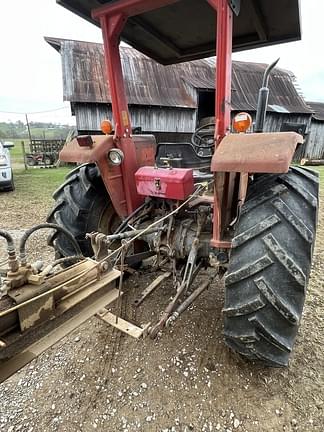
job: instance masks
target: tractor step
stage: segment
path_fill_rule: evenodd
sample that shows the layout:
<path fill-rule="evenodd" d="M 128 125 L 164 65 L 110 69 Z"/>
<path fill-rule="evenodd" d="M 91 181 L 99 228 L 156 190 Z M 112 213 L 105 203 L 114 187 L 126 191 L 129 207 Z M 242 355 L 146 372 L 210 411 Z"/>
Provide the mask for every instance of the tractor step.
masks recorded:
<path fill-rule="evenodd" d="M 104 309 L 99 312 L 96 316 L 108 324 L 121 331 L 131 336 L 136 339 L 143 338 L 147 335 L 148 330 L 150 323 L 147 324 L 142 327 L 137 326 L 115 315 L 104 308 Z"/>

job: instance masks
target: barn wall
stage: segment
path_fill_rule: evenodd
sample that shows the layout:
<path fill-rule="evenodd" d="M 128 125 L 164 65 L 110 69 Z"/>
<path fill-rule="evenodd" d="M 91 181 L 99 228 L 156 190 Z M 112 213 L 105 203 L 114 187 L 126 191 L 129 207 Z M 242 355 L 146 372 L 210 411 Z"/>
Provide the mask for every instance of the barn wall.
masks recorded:
<path fill-rule="evenodd" d="M 142 127 L 142 132 L 155 134 L 158 142 L 177 142 L 190 140 L 190 134 L 194 131 L 196 124 L 196 110 L 191 109 L 158 107 L 146 107 L 130 106 L 130 112 L 133 127 Z M 280 130 L 283 123 L 296 123 L 307 124 L 306 137 L 305 144 L 300 146 L 297 150 L 293 161 L 298 162 L 304 157 L 314 159 L 324 158 L 324 122 L 313 119 L 307 114 L 299 114 L 277 113 L 269 112 L 266 117 L 265 132 L 275 132 Z M 74 110 L 78 131 L 99 131 L 101 121 L 106 118 L 112 118 L 111 106 L 105 104 L 82 104 L 74 104 Z M 255 113 L 251 112 L 253 120 L 255 120 Z M 233 111 L 233 116 L 237 113 Z"/>
<path fill-rule="evenodd" d="M 155 132 L 190 133 L 194 131 L 196 124 L 196 110 L 180 108 L 129 106 L 133 127 L 141 127 L 144 132 L 154 131 Z M 97 104 L 77 103 L 73 105 L 78 130 L 100 130 L 100 123 L 105 118 L 112 118 L 111 106 L 107 104 Z M 279 131 L 284 122 L 308 124 L 310 119 L 309 114 L 287 114 L 268 112 L 266 119 L 265 130 L 270 132 Z M 255 113 L 251 112 L 253 119 L 255 121 Z M 234 110 L 233 115 L 237 114 Z"/>
<path fill-rule="evenodd" d="M 311 125 L 310 134 L 305 153 L 304 152 L 304 157 L 310 159 L 324 159 L 324 121 L 320 121 L 313 119 Z"/>
<path fill-rule="evenodd" d="M 298 123 L 307 124 L 306 135 L 304 144 L 299 146 L 296 151 L 294 159 L 294 162 L 300 162 L 301 158 L 316 159 L 324 159 L 324 122 L 316 120 L 310 116 L 303 114 L 276 114 L 272 113 L 267 117 L 265 130 L 270 132 L 279 131 L 283 123 L 287 122 L 290 123 Z"/>
<path fill-rule="evenodd" d="M 278 113 L 268 112 L 266 118 L 264 130 L 266 132 L 280 132 L 281 128 L 284 123 L 293 123 L 306 124 L 307 126 L 306 130 L 305 143 L 297 147 L 294 157 L 293 161 L 297 163 L 304 157 L 307 150 L 310 142 L 311 122 L 311 116 L 308 114 L 300 114 L 282 113 Z M 255 120 L 255 113 L 250 113 L 252 116 L 254 122 Z"/>
<path fill-rule="evenodd" d="M 151 131 L 156 132 L 190 133 L 194 130 L 196 122 L 196 110 L 192 109 L 157 107 L 152 107 L 130 106 L 129 109 L 133 127 L 141 127 L 143 132 L 147 132 Z M 111 107 L 106 104 L 74 104 L 74 111 L 76 118 L 77 129 L 80 131 L 85 130 L 93 131 L 100 130 L 100 124 L 103 119 L 112 117 Z"/>

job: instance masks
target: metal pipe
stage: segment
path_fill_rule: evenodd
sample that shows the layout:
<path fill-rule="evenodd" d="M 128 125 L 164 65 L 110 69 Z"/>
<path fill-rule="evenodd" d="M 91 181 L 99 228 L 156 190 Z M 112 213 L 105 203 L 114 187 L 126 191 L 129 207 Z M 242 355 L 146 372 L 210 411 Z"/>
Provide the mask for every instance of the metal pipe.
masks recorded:
<path fill-rule="evenodd" d="M 76 251 L 78 255 L 82 256 L 82 253 L 79 245 L 71 233 L 67 230 L 61 226 L 55 224 L 49 223 L 43 223 L 45 224 L 40 224 L 33 227 L 26 231 L 23 235 L 20 240 L 19 249 L 21 265 L 25 266 L 27 264 L 26 257 L 26 243 L 28 239 L 35 231 L 43 229 L 55 229 L 61 232 L 66 235 L 66 237 L 70 240 Z"/>
<path fill-rule="evenodd" d="M 264 74 L 262 85 L 262 87 L 268 87 L 269 80 L 270 74 L 274 68 L 278 63 L 280 59 L 281 58 L 278 58 L 266 68 L 266 70 Z"/>
<path fill-rule="evenodd" d="M 193 291 L 191 295 L 187 297 L 187 299 L 183 301 L 177 309 L 172 314 L 168 319 L 166 323 L 166 327 L 167 327 L 171 326 L 178 317 L 191 305 L 198 296 L 202 294 L 202 292 L 206 290 L 214 279 L 215 275 L 211 276 L 213 277 L 210 277 L 201 285 L 194 291 Z"/>
<path fill-rule="evenodd" d="M 279 58 L 269 65 L 265 71 L 263 78 L 262 86 L 259 91 L 258 102 L 257 106 L 256 119 L 254 130 L 255 133 L 262 133 L 264 129 L 264 125 L 265 121 L 267 108 L 268 104 L 269 90 L 268 86 L 270 74 L 281 58 Z"/>
<path fill-rule="evenodd" d="M 17 260 L 15 247 L 13 238 L 7 231 L 1 230 L 0 231 L 0 237 L 4 238 L 7 242 L 8 263 L 10 271 L 12 272 L 16 272 L 18 270 L 19 266 L 18 260 Z"/>

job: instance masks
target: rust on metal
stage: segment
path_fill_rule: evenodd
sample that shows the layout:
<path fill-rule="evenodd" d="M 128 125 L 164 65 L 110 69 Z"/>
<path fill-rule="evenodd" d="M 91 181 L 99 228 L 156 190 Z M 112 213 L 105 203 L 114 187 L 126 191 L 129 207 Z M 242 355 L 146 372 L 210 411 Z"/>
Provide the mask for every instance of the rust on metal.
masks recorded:
<path fill-rule="evenodd" d="M 147 336 L 147 331 L 150 325 L 150 322 L 142 327 L 140 327 L 134 324 L 129 322 L 126 320 L 116 316 L 104 308 L 104 309 L 99 312 L 96 316 L 108 324 L 125 333 L 137 339 Z"/>
<path fill-rule="evenodd" d="M 240 176 L 239 190 L 238 197 L 238 205 L 240 208 L 244 204 L 247 192 L 248 187 L 249 175 L 248 173 L 242 172 L 241 171 Z"/>
<path fill-rule="evenodd" d="M 37 357 L 60 340 L 61 339 L 97 313 L 104 307 L 116 300 L 116 290 L 110 289 L 108 292 L 105 290 L 100 291 L 100 296 L 84 305 L 81 311 L 76 312 L 72 317 L 70 317 L 64 322 L 55 327 L 55 321 L 53 321 L 52 326 L 54 329 L 44 335 L 35 342 L 33 342 L 25 347 L 24 349 L 8 359 L 0 360 L 0 383 L 4 381 L 24 366 Z M 2 341 L 0 348 L 6 348 L 6 343 Z"/>
<path fill-rule="evenodd" d="M 114 147 L 113 140 L 113 136 L 97 135 L 99 136 L 92 136 L 92 140 L 93 144 L 92 147 L 85 146 L 81 148 L 77 138 L 75 138 L 64 146 L 60 153 L 60 160 L 67 162 L 75 162 L 82 163 L 95 162 L 99 160 L 102 156 L 106 156 L 109 150 Z"/>
<path fill-rule="evenodd" d="M 39 285 L 29 284 L 28 275 L 21 282 L 21 272 L 17 272 L 17 277 L 22 284 L 18 287 L 10 289 L 0 300 L 0 325 L 1 337 L 3 342 L 0 347 L 0 381 L 26 364 L 83 322 L 84 314 L 88 318 L 96 313 L 104 306 L 116 300 L 117 296 L 113 284 L 120 276 L 120 271 L 116 269 L 103 270 L 95 260 L 86 259 L 81 262 L 48 278 Z M 58 329 L 53 330 L 57 325 Z"/>
<path fill-rule="evenodd" d="M 87 146 L 79 147 L 78 138 L 75 138 L 64 146 L 60 153 L 60 160 L 67 162 L 87 163 L 99 161 L 102 157 L 106 158 L 108 151 L 115 147 L 113 135 L 91 135 L 92 143 L 92 147 Z M 154 165 L 155 161 L 156 142 L 154 135 L 134 135 L 133 139 L 135 146 L 138 166 Z"/>
<path fill-rule="evenodd" d="M 152 59 L 130 47 L 121 46 L 120 51 L 127 99 L 130 106 L 130 112 L 136 106 L 166 107 L 180 109 L 198 109 L 198 100 L 195 94 L 197 89 L 215 90 L 215 57 L 167 66 L 163 66 Z M 97 114 L 100 106 L 111 103 L 111 94 L 106 80 L 103 44 L 46 37 L 46 41 L 61 54 L 63 70 L 63 94 L 64 100 L 74 103 L 82 103 L 101 104 L 94 109 Z M 262 84 L 263 75 L 267 66 L 266 64 L 237 61 L 232 61 L 232 82 L 231 107 L 233 111 L 256 111 L 258 90 Z M 311 110 L 297 90 L 295 86 L 296 79 L 292 72 L 280 68 L 276 68 L 270 78 L 269 112 L 311 114 Z M 143 114 L 142 123 L 137 125 L 142 126 L 144 130 L 149 130 L 143 123 Z M 91 127 L 99 130 L 100 123 Z M 161 122 L 161 113 L 157 121 Z M 93 111 L 91 118 L 95 116 Z"/>
<path fill-rule="evenodd" d="M 307 105 L 310 106 L 310 107 L 313 112 L 313 118 L 318 121 L 324 121 L 324 103 L 322 102 L 307 102 Z"/>
<path fill-rule="evenodd" d="M 54 302 L 54 296 L 50 294 L 47 296 L 45 296 L 36 301 L 29 304 L 27 306 L 21 307 L 18 311 L 20 326 L 21 331 L 24 331 L 35 326 L 54 318 L 55 316 L 54 311 L 55 307 Z"/>
<path fill-rule="evenodd" d="M 297 145 L 303 143 L 303 137 L 295 132 L 280 132 L 276 133 L 244 134 L 232 134 L 225 137 L 214 153 L 210 169 L 214 172 L 234 172 L 257 173 L 283 173 L 288 172 Z"/>
<path fill-rule="evenodd" d="M 123 178 L 121 166 L 112 165 L 108 163 L 107 154 L 112 148 L 116 147 L 113 136 L 96 135 L 91 137 L 93 142 L 92 147 L 80 147 L 77 138 L 65 145 L 60 154 L 60 160 L 68 162 L 74 162 L 83 163 L 96 162 L 100 170 L 101 176 L 108 192 L 114 207 L 119 216 L 123 218 L 127 215 L 126 197 L 124 193 Z M 137 163 L 137 167 L 152 165 L 153 166 L 155 162 L 155 156 L 156 144 L 155 137 L 151 135 L 134 135 L 132 141 L 129 139 L 129 145 L 134 145 L 136 154 Z"/>
<path fill-rule="evenodd" d="M 161 275 L 160 275 L 150 284 L 145 288 L 138 299 L 135 299 L 134 303 L 136 307 L 140 305 L 151 293 L 161 285 L 164 280 L 170 277 L 172 273 L 170 272 L 166 272 Z"/>

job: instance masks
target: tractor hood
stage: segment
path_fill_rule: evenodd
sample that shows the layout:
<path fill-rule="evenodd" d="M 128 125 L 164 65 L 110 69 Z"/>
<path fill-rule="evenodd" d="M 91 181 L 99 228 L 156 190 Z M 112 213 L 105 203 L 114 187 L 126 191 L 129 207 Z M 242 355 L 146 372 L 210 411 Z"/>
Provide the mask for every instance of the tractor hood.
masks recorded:
<path fill-rule="evenodd" d="M 170 64 L 207 57 L 215 55 L 215 13 L 206 0 L 178 0 L 164 7 L 134 16 L 129 17 L 122 33 L 122 39 L 138 50 L 162 64 Z M 300 15 L 299 0 L 241 0 L 239 16 L 234 15 L 233 52 L 298 40 L 301 38 Z M 115 5 L 119 3 L 128 3 L 124 0 L 56 0 L 59 4 L 96 25 L 100 25 L 91 15 L 91 11 L 104 5 Z M 151 0 L 153 5 L 155 0 Z"/>

